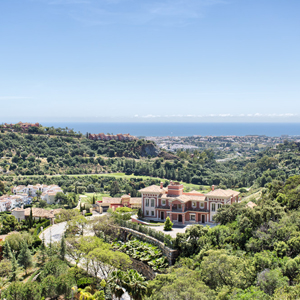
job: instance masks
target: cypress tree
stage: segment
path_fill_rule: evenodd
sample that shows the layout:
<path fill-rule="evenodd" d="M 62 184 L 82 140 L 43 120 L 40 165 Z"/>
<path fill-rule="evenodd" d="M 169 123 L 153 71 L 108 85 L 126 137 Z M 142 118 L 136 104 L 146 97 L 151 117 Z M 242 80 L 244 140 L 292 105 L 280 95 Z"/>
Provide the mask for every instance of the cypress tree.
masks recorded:
<path fill-rule="evenodd" d="M 27 276 L 27 268 L 31 266 L 32 264 L 32 257 L 29 249 L 26 243 L 23 241 L 21 245 L 21 249 L 19 254 L 18 257 L 18 262 L 20 266 L 24 267 Z"/>
<path fill-rule="evenodd" d="M 65 240 L 64 233 L 61 240 L 60 255 L 61 260 L 65 261 L 63 260 L 65 260 L 66 248 Z"/>
<path fill-rule="evenodd" d="M 11 262 L 12 266 L 11 281 L 15 281 L 17 277 L 18 264 L 14 254 L 12 254 L 12 257 Z"/>
<path fill-rule="evenodd" d="M 3 252 L 3 257 L 10 259 L 12 259 L 12 255 L 13 257 L 12 252 L 9 244 L 6 240 L 4 245 Z"/>
<path fill-rule="evenodd" d="M 28 224 L 29 228 L 32 228 L 33 223 L 32 212 L 32 206 L 30 209 L 30 214 Z"/>

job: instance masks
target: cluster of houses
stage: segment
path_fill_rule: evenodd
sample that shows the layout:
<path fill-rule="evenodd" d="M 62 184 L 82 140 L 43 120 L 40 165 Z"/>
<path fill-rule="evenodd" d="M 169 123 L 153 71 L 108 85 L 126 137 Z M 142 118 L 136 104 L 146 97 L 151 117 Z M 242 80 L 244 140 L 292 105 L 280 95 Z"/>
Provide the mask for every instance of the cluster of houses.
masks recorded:
<path fill-rule="evenodd" d="M 20 122 L 19 122 L 15 124 L 10 123 L 12 124 L 4 123 L 2 126 L 2 128 L 14 129 L 17 126 L 23 130 L 23 131 L 27 131 L 29 128 L 34 127 L 38 127 L 36 128 L 40 127 L 40 124 L 38 123 L 32 123 L 24 122 L 26 123 Z"/>
<path fill-rule="evenodd" d="M 117 208 L 122 207 L 126 207 L 134 209 L 138 209 L 141 208 L 142 201 L 142 197 L 133 197 L 132 198 L 130 194 L 126 195 L 126 193 L 124 196 L 112 198 L 108 197 L 104 197 L 103 196 L 102 201 L 97 201 L 95 205 L 95 210 L 101 213 L 106 212 L 109 208 L 113 210 L 114 212 Z"/>
<path fill-rule="evenodd" d="M 101 133 L 97 134 L 89 134 L 89 136 L 88 138 L 92 140 L 100 140 L 107 141 L 111 140 L 122 141 L 128 141 L 137 140 L 137 137 L 133 136 L 129 134 L 119 134 L 113 135 Z"/>
<path fill-rule="evenodd" d="M 30 204 L 32 197 L 39 196 L 43 200 L 44 200 L 49 204 L 55 203 L 55 195 L 59 192 L 63 192 L 59 186 L 55 185 L 50 185 L 50 186 L 38 184 L 36 185 L 30 185 L 26 186 L 24 185 L 16 186 L 11 189 L 12 195 L 4 195 L 0 197 L 0 212 L 5 211 L 10 211 L 16 207 L 20 207 L 25 204 Z"/>
<path fill-rule="evenodd" d="M 235 203 L 239 201 L 239 192 L 232 190 L 215 189 L 213 185 L 210 192 L 203 194 L 197 191 L 183 192 L 183 185 L 177 182 L 173 182 L 171 181 L 169 186 L 165 188 L 163 187 L 163 183 L 159 186 L 154 185 L 141 189 L 140 192 L 142 196 L 142 211 L 145 219 L 159 221 L 165 221 L 168 216 L 174 224 L 189 224 L 213 222 L 213 217 L 222 206 L 222 205 Z"/>

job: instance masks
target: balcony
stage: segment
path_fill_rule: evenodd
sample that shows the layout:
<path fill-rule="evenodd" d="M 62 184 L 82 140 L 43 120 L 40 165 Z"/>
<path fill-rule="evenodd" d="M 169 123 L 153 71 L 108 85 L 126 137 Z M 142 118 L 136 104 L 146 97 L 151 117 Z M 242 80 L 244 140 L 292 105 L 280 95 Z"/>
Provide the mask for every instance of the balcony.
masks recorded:
<path fill-rule="evenodd" d="M 170 206 L 164 205 L 166 206 L 157 206 L 154 208 L 159 209 L 166 209 L 170 210 Z"/>
<path fill-rule="evenodd" d="M 185 212 L 189 211 L 196 212 L 209 212 L 209 210 L 202 208 L 185 208 Z"/>
<path fill-rule="evenodd" d="M 181 207 L 180 209 L 174 208 L 171 210 L 170 206 L 157 206 L 154 208 L 159 209 L 170 210 L 170 212 L 178 213 L 189 212 L 207 212 L 208 214 L 209 210 L 201 208 L 185 208 L 183 212 Z"/>

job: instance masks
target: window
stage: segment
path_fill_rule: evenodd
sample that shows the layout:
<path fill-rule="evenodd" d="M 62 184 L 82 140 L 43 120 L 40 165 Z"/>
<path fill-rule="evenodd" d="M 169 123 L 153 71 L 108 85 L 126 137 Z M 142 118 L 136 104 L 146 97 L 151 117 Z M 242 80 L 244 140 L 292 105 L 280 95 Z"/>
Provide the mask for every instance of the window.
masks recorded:
<path fill-rule="evenodd" d="M 200 204 L 200 208 L 204 208 L 204 202 L 201 202 Z"/>
<path fill-rule="evenodd" d="M 166 200 L 162 200 L 162 205 L 165 206 L 166 204 Z"/>
<path fill-rule="evenodd" d="M 149 207 L 149 199 L 146 199 L 146 201 L 145 206 Z"/>
<path fill-rule="evenodd" d="M 195 221 L 195 214 L 191 214 L 190 216 L 190 220 L 193 221 Z"/>
<path fill-rule="evenodd" d="M 149 215 L 149 211 L 147 209 L 146 211 L 146 215 L 148 216 Z"/>
<path fill-rule="evenodd" d="M 155 199 L 151 199 L 151 207 L 154 207 L 155 205 Z"/>
<path fill-rule="evenodd" d="M 151 211 L 151 216 L 154 216 L 154 211 Z"/>
<path fill-rule="evenodd" d="M 182 207 L 181 204 L 178 204 L 177 207 L 179 209 L 183 208 Z"/>
<path fill-rule="evenodd" d="M 218 209 L 221 208 L 222 204 L 218 204 L 217 207 Z"/>
<path fill-rule="evenodd" d="M 216 210 L 216 206 L 215 203 L 212 203 L 211 206 L 211 210 L 214 211 Z"/>
<path fill-rule="evenodd" d="M 194 200 L 192 203 L 192 207 L 195 208 L 196 206 L 196 202 Z"/>

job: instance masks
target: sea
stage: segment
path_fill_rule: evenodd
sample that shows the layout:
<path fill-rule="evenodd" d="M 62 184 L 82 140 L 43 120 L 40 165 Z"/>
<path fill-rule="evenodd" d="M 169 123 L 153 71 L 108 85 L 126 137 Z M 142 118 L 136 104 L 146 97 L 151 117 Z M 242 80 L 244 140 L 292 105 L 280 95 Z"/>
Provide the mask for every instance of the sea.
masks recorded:
<path fill-rule="evenodd" d="M 107 134 L 128 133 L 132 135 L 140 137 L 151 136 L 192 136 L 196 135 L 201 136 L 224 136 L 233 135 L 237 136 L 254 135 L 277 136 L 287 135 L 292 136 L 300 136 L 300 123 L 99 123 L 67 122 L 43 122 L 42 126 L 52 126 L 73 129 L 84 134 L 88 132 L 91 133 L 103 133 Z"/>

